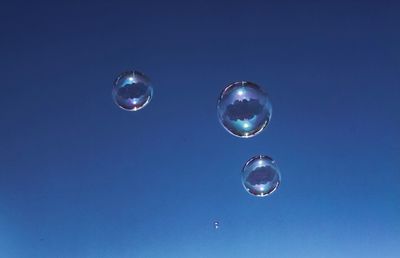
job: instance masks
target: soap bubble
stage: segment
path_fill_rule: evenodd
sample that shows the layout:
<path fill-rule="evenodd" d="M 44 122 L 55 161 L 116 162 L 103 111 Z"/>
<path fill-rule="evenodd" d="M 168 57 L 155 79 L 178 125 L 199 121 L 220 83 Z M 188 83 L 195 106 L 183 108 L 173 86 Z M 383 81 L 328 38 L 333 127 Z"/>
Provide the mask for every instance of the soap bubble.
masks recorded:
<path fill-rule="evenodd" d="M 153 88 L 151 84 L 149 79 L 143 74 L 137 71 L 128 71 L 119 75 L 115 82 L 112 90 L 112 94 L 114 102 L 121 108 L 128 111 L 135 111 L 139 110 L 143 108 L 151 101 L 153 94 Z"/>
<path fill-rule="evenodd" d="M 272 106 L 267 94 L 261 87 L 254 83 L 243 81 L 241 82 L 236 82 L 229 85 L 223 90 L 218 100 L 217 107 L 217 111 L 219 120 L 225 129 L 230 133 L 238 137 L 245 138 L 249 138 L 254 136 L 261 132 L 270 122 L 272 113 Z"/>
<path fill-rule="evenodd" d="M 219 229 L 220 225 L 218 221 L 214 221 L 213 224 L 213 226 L 215 230 Z"/>
<path fill-rule="evenodd" d="M 275 161 L 271 157 L 259 155 L 254 157 L 247 161 L 245 165 L 242 170 L 242 183 L 247 192 L 255 196 L 259 197 L 263 197 L 271 194 L 277 189 L 281 182 L 281 176 L 278 168 Z"/>

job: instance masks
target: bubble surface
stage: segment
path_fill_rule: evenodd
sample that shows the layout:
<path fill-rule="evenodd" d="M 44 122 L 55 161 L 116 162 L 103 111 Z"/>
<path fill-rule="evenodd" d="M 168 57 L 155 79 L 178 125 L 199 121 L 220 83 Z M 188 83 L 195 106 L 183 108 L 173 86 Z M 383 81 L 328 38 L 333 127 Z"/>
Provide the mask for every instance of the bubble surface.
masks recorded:
<path fill-rule="evenodd" d="M 259 155 L 254 157 L 247 161 L 245 165 L 242 170 L 242 183 L 244 187 L 248 193 L 254 196 L 260 197 L 264 197 L 269 195 L 277 189 L 281 182 L 281 176 L 278 168 L 275 161 L 271 157 Z"/>
<path fill-rule="evenodd" d="M 240 82 L 236 82 L 229 85 L 222 91 L 218 100 L 217 107 L 217 113 L 220 122 L 228 132 L 238 137 L 245 138 L 250 138 L 260 133 L 270 122 L 272 114 L 272 106 L 269 98 L 267 94 L 259 85 L 249 82 L 244 81 Z"/>
<path fill-rule="evenodd" d="M 139 110 L 143 108 L 150 103 L 153 96 L 153 88 L 150 82 L 149 78 L 140 72 L 136 71 L 127 71 L 120 74 L 115 81 L 113 87 L 112 91 L 112 95 L 113 99 L 117 106 L 125 110 L 130 111 L 135 111 Z"/>

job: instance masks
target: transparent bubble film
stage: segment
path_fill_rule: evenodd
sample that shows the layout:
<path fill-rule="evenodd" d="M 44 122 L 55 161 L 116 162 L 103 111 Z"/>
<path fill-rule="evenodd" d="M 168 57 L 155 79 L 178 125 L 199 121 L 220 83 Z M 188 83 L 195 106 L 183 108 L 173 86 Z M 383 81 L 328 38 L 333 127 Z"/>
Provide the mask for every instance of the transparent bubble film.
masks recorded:
<path fill-rule="evenodd" d="M 218 100 L 217 107 L 217 113 L 220 122 L 228 132 L 238 137 L 245 138 L 250 138 L 260 133 L 270 122 L 272 114 L 272 106 L 269 98 L 267 94 L 259 85 L 249 82 L 244 81 L 240 82 L 236 82 L 227 86 L 222 92 Z"/>
<path fill-rule="evenodd" d="M 277 189 L 281 182 L 281 176 L 278 168 L 275 161 L 271 157 L 259 155 L 254 157 L 247 161 L 245 165 L 242 170 L 242 183 L 244 187 L 248 193 L 254 196 L 260 197 L 264 197 L 269 195 Z"/>
<path fill-rule="evenodd" d="M 137 71 L 126 71 L 118 76 L 114 83 L 112 91 L 112 95 L 113 99 L 117 106 L 125 110 L 130 111 L 135 111 L 139 110 L 143 108 L 148 104 L 149 104 L 153 96 L 153 88 L 148 77 L 141 73 Z"/>

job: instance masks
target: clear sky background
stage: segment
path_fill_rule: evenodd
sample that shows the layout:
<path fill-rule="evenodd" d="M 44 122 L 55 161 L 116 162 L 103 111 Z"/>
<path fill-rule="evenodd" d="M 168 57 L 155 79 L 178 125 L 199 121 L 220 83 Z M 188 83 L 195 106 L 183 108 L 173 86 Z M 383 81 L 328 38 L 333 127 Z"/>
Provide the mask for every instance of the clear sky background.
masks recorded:
<path fill-rule="evenodd" d="M 400 255 L 400 4 L 395 1 L 133 1 L 22 1 L 2 1 L 0 9 L 0 69 L 1 79 L 0 110 L 0 258 L 16 258 L 263 258 L 394 258 Z M 236 80 L 249 80 L 264 86 L 269 92 L 273 106 L 272 122 L 265 131 L 252 139 L 238 139 L 227 133 L 217 121 L 216 101 L 223 87 Z M 116 107 L 111 98 L 112 84 L 119 72 L 135 68 L 150 77 L 154 84 L 154 98 L 148 106 L 139 112 L 127 112 Z M 245 161 L 255 154 L 265 154 L 275 158 L 282 172 L 282 185 L 269 198 L 253 198 L 241 186 L 240 171 Z M 220 220 L 220 230 L 213 230 L 213 220 Z"/>

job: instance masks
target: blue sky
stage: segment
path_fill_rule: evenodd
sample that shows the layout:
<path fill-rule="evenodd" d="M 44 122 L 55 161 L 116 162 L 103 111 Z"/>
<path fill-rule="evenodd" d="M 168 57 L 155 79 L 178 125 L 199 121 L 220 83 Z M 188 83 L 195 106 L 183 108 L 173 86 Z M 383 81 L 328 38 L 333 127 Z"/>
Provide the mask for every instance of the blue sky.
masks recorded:
<path fill-rule="evenodd" d="M 400 4 L 395 1 L 231 1 L 157 2 L 153 1 L 81 2 L 77 1 L 52 2 L 5 1 L 0 10 L 2 38 L 0 52 L 1 89 L 0 102 L 0 258 L 101 258 L 122 257 L 145 258 L 232 258 L 265 257 L 294 258 L 398 257 L 400 250 L 400 171 L 399 167 L 400 143 L 400 33 Z M 215 108 L 218 95 L 228 83 L 246 79 L 264 86 L 270 94 L 273 110 L 271 125 L 263 132 L 252 139 L 238 139 L 227 133 L 218 122 Z M 139 112 L 126 112 L 116 107 L 111 98 L 112 83 L 119 72 L 135 68 L 150 77 L 154 84 L 154 98 L 148 106 Z M 282 173 L 282 185 L 270 198 L 253 198 L 245 192 L 240 181 L 240 170 L 245 162 L 256 154 L 269 155 L 277 161 Z M 213 220 L 220 220 L 220 231 L 213 230 Z"/>

